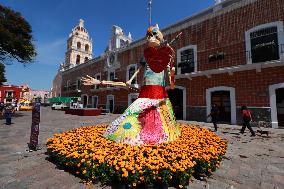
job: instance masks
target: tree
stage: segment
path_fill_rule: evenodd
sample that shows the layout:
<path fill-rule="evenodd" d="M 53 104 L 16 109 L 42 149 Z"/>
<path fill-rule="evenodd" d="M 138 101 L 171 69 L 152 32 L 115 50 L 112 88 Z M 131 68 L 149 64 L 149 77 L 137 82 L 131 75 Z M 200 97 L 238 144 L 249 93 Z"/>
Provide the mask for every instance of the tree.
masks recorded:
<path fill-rule="evenodd" d="M 36 55 L 35 47 L 32 43 L 32 34 L 31 36 L 32 31 L 31 27 L 27 21 L 23 18 L 19 12 L 14 11 L 9 8 L 5 7 L 0 4 L 0 62 L 5 63 L 10 59 L 15 59 L 21 63 L 27 63 L 32 61 Z"/>
<path fill-rule="evenodd" d="M 5 77 L 5 65 L 1 63 L 0 64 L 0 85 L 1 85 L 5 82 L 7 81 Z"/>

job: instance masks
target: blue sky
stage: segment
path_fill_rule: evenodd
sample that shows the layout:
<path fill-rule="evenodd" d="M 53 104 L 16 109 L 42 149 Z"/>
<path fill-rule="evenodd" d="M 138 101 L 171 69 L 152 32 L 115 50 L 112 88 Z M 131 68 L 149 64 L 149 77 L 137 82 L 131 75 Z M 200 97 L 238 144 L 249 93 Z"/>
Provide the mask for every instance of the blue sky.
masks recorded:
<path fill-rule="evenodd" d="M 145 34 L 148 24 L 147 0 L 54 0 L 0 0 L 1 4 L 21 13 L 25 19 L 29 22 L 32 27 L 33 33 L 34 43 L 36 47 L 38 55 L 35 62 L 25 67 L 22 64 L 15 62 L 11 65 L 6 65 L 6 77 L 9 84 L 14 84 L 18 85 L 27 84 L 34 89 L 42 89 L 49 90 L 52 86 L 52 81 L 57 71 L 59 64 L 64 61 L 64 57 L 66 49 L 66 41 L 71 30 L 74 26 L 78 24 L 80 18 L 85 19 L 85 26 L 93 40 L 93 53 L 95 57 L 101 54 L 106 48 L 110 35 L 111 26 L 115 24 L 121 27 L 125 33 L 131 32 L 132 36 L 135 40 L 142 38 Z M 163 28 L 202 10 L 210 6 L 214 5 L 214 0 L 204 0 L 200 1 L 192 0 L 153 0 L 153 23 L 158 23 L 160 28 Z"/>

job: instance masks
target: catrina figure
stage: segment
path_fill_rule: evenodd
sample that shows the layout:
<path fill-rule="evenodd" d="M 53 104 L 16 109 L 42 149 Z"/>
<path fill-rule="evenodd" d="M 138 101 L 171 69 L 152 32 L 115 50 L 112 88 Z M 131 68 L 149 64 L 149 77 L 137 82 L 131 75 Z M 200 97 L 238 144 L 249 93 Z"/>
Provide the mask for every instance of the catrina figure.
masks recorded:
<path fill-rule="evenodd" d="M 160 144 L 160 143 L 173 141 L 179 137 L 180 133 L 180 129 L 176 122 L 173 110 L 165 88 L 165 70 L 170 69 L 171 71 L 171 65 L 174 55 L 173 49 L 166 43 L 164 43 L 163 35 L 157 26 L 154 26 L 147 29 L 147 45 L 144 51 L 144 55 L 146 62 L 144 69 L 143 85 L 140 90 L 139 97 L 127 108 L 123 114 L 109 125 L 104 134 L 104 137 L 117 142 L 135 145 L 139 145 Z M 138 70 L 129 81 L 123 85 L 129 85 L 134 77 L 138 74 L 139 70 Z M 84 83 L 87 84 L 92 79 L 84 78 Z M 100 82 L 103 84 L 108 83 L 105 81 Z"/>

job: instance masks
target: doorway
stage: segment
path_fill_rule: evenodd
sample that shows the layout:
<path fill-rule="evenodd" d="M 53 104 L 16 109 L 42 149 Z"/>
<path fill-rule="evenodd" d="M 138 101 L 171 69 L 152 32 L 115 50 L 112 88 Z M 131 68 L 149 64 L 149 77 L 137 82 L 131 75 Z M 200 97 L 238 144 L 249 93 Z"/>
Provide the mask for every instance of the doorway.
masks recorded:
<path fill-rule="evenodd" d="M 109 112 L 112 113 L 113 113 L 114 109 L 114 96 L 113 95 L 109 95 L 108 94 L 107 99 L 106 109 L 109 109 Z"/>
<path fill-rule="evenodd" d="M 98 102 L 98 96 L 93 96 L 92 99 L 93 97 L 92 104 L 93 102 L 92 106 L 93 108 L 97 108 Z"/>
<path fill-rule="evenodd" d="M 277 115 L 278 123 L 278 127 L 284 127 L 284 88 L 279 88 L 275 90 L 276 94 L 276 101 Z"/>
<path fill-rule="evenodd" d="M 184 109 L 183 104 L 184 104 L 183 99 L 183 90 L 178 88 L 174 88 L 176 89 L 171 89 L 167 91 L 169 99 L 170 99 L 176 119 L 181 120 L 183 119 L 183 107 Z"/>
<path fill-rule="evenodd" d="M 83 95 L 83 108 L 86 108 L 87 106 L 88 100 L 88 96 L 87 95 Z"/>
<path fill-rule="evenodd" d="M 224 123 L 231 123 L 231 108 L 230 95 L 230 91 L 213 91 L 211 95 L 211 105 L 216 104 L 218 108 L 219 112 L 218 118 L 219 122 Z"/>

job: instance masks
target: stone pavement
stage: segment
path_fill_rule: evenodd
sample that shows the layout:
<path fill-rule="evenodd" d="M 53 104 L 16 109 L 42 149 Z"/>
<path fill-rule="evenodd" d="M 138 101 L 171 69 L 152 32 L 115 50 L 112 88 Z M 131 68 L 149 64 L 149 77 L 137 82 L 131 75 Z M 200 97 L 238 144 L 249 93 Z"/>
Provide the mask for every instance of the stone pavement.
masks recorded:
<path fill-rule="evenodd" d="M 62 132 L 85 125 L 92 125 L 102 123 L 109 123 L 120 115 L 111 114 L 93 117 L 93 116 L 82 117 L 70 115 L 65 115 L 64 112 L 50 110 L 50 107 L 42 108 L 42 113 L 39 139 L 44 149 L 36 152 L 27 152 L 27 144 L 29 140 L 31 120 L 31 112 L 18 112 L 11 122 L 15 123 L 10 126 L 4 125 L 4 120 L 0 120 L 0 188 L 7 189 L 47 189 L 58 188 L 62 189 L 66 188 L 70 189 L 85 188 L 104 188 L 109 189 L 110 187 L 101 187 L 98 185 L 86 186 L 76 177 L 63 170 L 58 169 L 55 165 L 47 160 L 45 144 L 46 140 L 54 134 Z M 188 188 L 199 189 L 233 189 L 237 188 L 244 189 L 253 189 L 257 188 L 266 189 L 280 189 L 284 188 L 284 130 L 268 129 L 270 133 L 268 137 L 258 135 L 252 138 L 247 129 L 245 135 L 239 135 L 240 126 L 225 125 L 221 125 L 217 134 L 221 137 L 227 139 L 229 143 L 226 157 L 223 161 L 220 168 L 206 181 L 201 181 L 193 179 Z M 203 127 L 212 128 L 211 124 L 205 123 L 189 122 L 192 124 L 197 124 Z"/>

